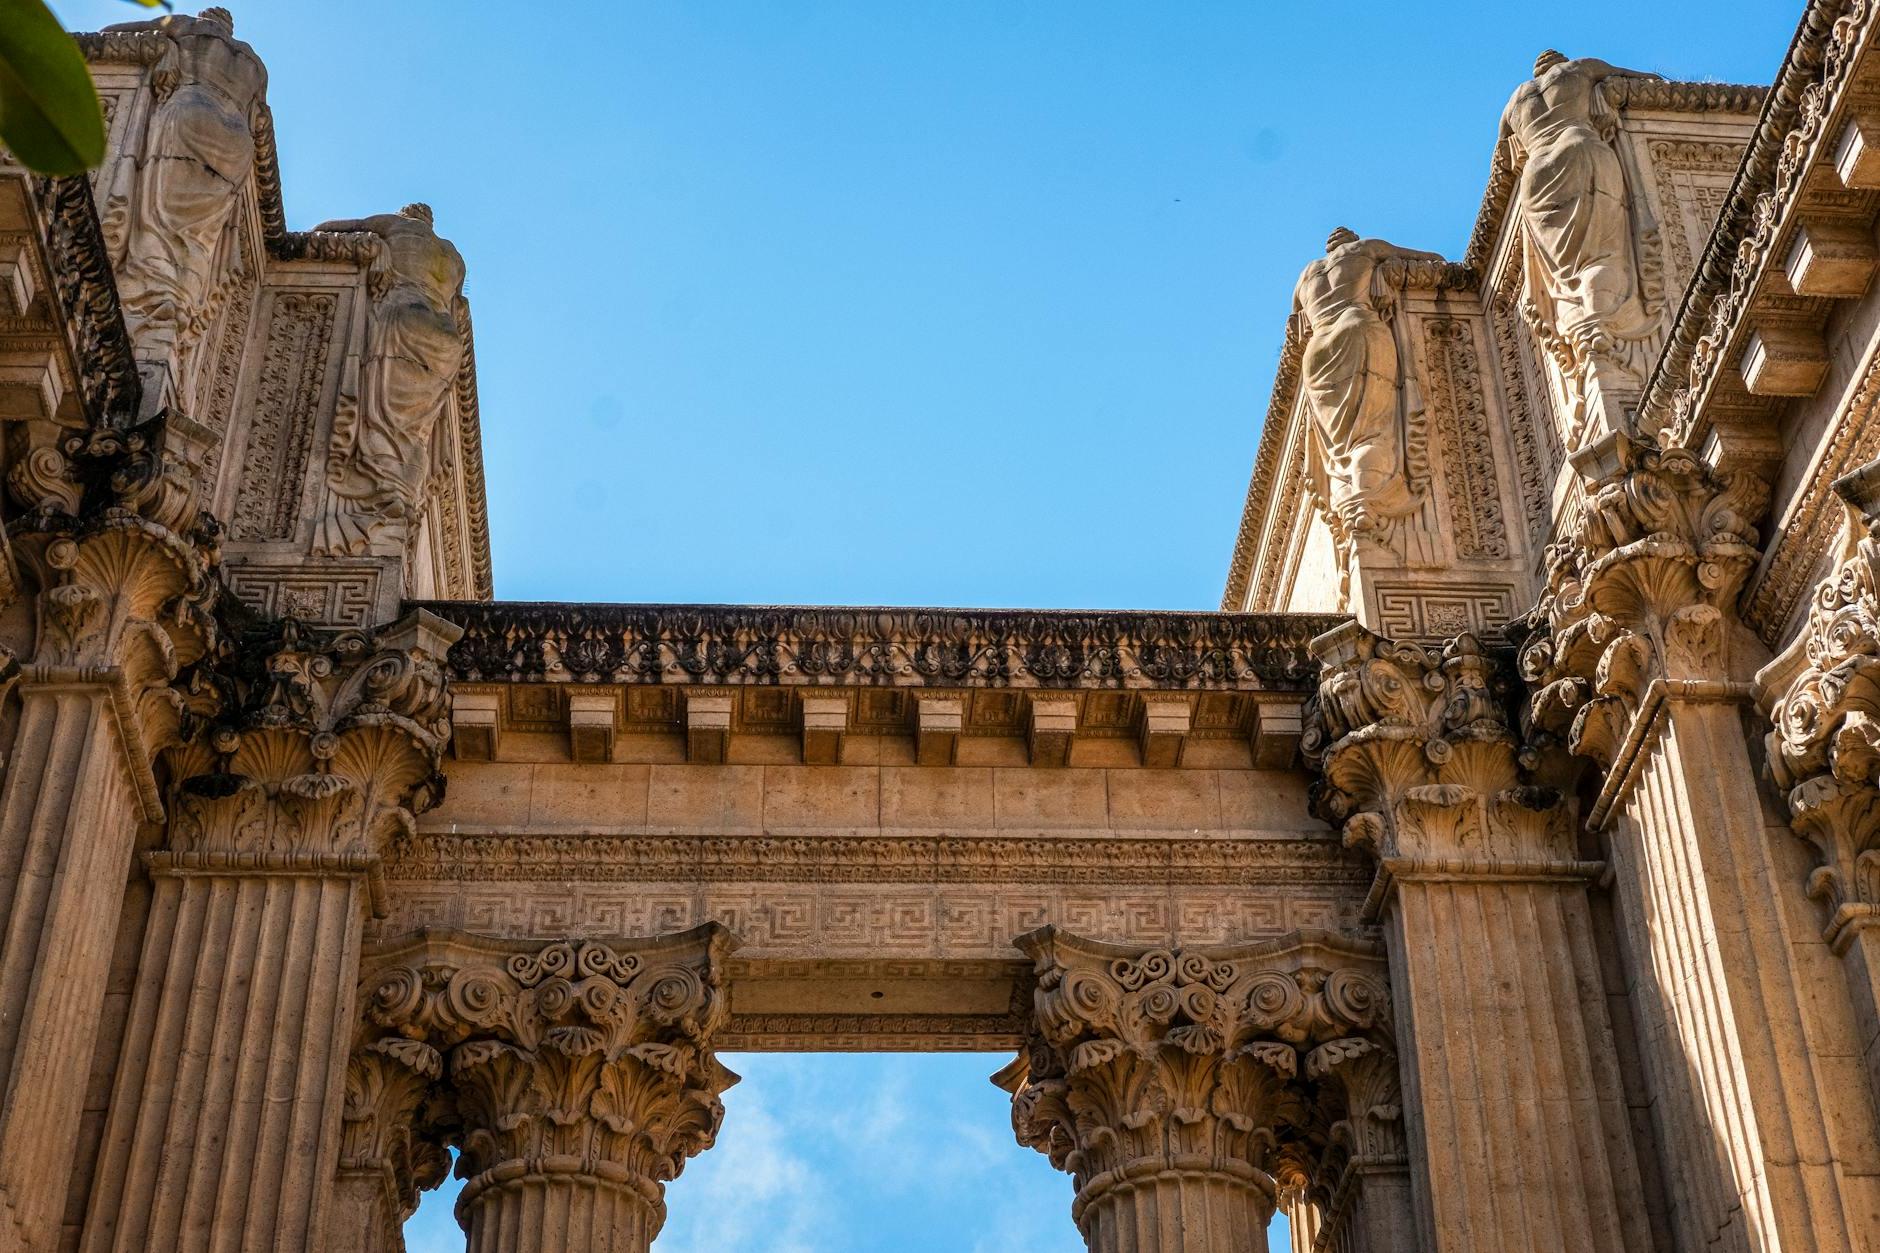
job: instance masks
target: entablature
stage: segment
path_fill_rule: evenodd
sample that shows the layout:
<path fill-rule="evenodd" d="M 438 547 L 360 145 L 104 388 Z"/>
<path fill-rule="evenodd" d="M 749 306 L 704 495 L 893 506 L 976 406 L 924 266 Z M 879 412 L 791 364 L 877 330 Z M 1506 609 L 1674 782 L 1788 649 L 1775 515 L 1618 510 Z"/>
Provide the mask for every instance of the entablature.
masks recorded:
<path fill-rule="evenodd" d="M 1290 766 L 1298 737 L 1299 711 L 1315 673 L 1308 642 L 1343 619 L 1325 615 L 427 602 L 423 606 L 465 629 L 451 653 L 455 751 L 459 760 L 688 761 L 693 763 L 895 761 L 933 765 Z"/>

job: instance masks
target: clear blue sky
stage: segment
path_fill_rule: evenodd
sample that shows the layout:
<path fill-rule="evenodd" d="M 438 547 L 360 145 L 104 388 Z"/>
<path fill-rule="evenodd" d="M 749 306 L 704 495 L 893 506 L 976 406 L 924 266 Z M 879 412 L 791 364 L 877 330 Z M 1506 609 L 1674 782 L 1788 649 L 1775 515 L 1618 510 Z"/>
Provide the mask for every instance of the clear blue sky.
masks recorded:
<path fill-rule="evenodd" d="M 1218 600 L 1294 279 L 1334 224 L 1457 256 L 1477 210 L 1500 106 L 1543 46 L 1683 77 L 1768 81 L 1800 13 L 1800 0 L 1588 0 L 1544 5 L 1491 0 L 1348 0 L 1340 5 L 1111 0 L 710 0 L 493 6 L 401 0 L 236 0 L 237 29 L 269 62 L 291 226 L 427 201 L 467 259 L 476 321 L 498 595 L 510 598 L 1213 608 Z M 661 1253 L 1001 1249 L 1072 1253 L 1067 1186 L 1010 1141 L 985 1059 L 751 1059 L 720 1146 L 679 1181 Z M 69 25 L 87 28 L 140 15 L 120 0 L 52 0 Z M 950 1129 L 939 1184 L 918 1186 L 935 1123 Z M 728 1200 L 753 1178 L 768 1181 L 761 1205 Z"/>

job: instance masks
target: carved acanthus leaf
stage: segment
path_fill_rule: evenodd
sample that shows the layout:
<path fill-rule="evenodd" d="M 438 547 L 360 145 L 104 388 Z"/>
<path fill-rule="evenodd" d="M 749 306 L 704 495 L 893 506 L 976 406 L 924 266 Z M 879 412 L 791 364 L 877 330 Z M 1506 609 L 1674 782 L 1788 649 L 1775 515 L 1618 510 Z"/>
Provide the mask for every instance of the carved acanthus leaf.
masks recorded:
<path fill-rule="evenodd" d="M 1342 827 L 1346 843 L 1366 848 L 1381 858 L 1456 859 L 1521 863 L 1563 857 L 1571 834 L 1557 793 L 1528 785 L 1508 705 L 1514 688 L 1505 649 L 1490 650 L 1466 633 L 1446 643 L 1440 651 L 1385 639 L 1352 622 L 1314 643 L 1324 665 L 1318 694 L 1308 703 L 1301 753 L 1321 774 L 1315 786 L 1315 806 L 1324 818 Z"/>
<path fill-rule="evenodd" d="M 1390 1019 L 1386 987 L 1373 961 L 1311 943 L 1230 950 L 1135 949 L 1091 941 L 1047 927 L 1017 941 L 1034 962 L 1033 1022 L 1025 1051 L 994 1080 L 1013 1094 L 1013 1123 L 1018 1139 L 1073 1175 L 1080 1190 L 1073 1211 L 1080 1218 L 1121 1182 L 1172 1170 L 1211 1173 L 1260 1188 L 1270 1213 L 1281 1146 L 1312 1134 L 1317 1087 L 1333 1070 L 1326 1047 L 1339 1040 L 1354 1054 L 1364 1040 L 1382 1057 L 1389 1057 Z"/>
<path fill-rule="evenodd" d="M 719 1094 L 738 1079 L 712 1053 L 712 1037 L 729 1015 L 721 978 L 733 940 L 714 923 L 679 935 L 613 945 L 591 941 L 554 943 L 535 951 L 498 953 L 477 942 L 434 939 L 382 966 L 362 987 L 363 1035 L 354 1058 L 395 1057 L 438 1103 L 441 1134 L 460 1150 L 458 1173 L 469 1181 L 461 1204 L 523 1172 L 574 1173 L 630 1183 L 657 1206 L 660 1184 L 678 1176 L 687 1159 L 711 1145 L 723 1116 Z M 396 1107 L 408 1135 L 420 1102 L 408 1099 Z"/>
<path fill-rule="evenodd" d="M 350 858 L 362 867 L 443 795 L 438 765 L 449 733 L 447 684 L 440 659 L 455 634 L 449 626 L 420 611 L 379 632 L 316 632 L 290 619 L 268 624 L 243 639 L 210 677 L 221 691 L 220 709 L 209 735 L 179 751 L 173 763 L 178 813 L 172 833 L 172 852 L 194 855 L 268 854 L 277 856 Z"/>
<path fill-rule="evenodd" d="M 1572 536 L 1547 550 L 1548 584 L 1530 620 L 1532 632 L 1522 648 L 1520 672 L 1536 691 L 1529 708 L 1530 729 L 1608 767 L 1655 679 L 1711 679 L 1728 672 L 1734 602 L 1759 554 L 1758 525 L 1768 502 L 1768 486 L 1749 473 L 1719 471 L 1686 449 L 1664 448 L 1617 434 L 1583 450 L 1574 460 L 1590 482 L 1579 522 Z"/>

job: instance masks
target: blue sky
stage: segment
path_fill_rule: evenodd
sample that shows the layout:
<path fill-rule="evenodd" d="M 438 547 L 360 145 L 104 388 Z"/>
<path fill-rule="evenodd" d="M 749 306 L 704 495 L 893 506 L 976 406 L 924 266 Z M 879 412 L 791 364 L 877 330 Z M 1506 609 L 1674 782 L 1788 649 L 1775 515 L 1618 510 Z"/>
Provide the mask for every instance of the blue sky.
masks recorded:
<path fill-rule="evenodd" d="M 466 258 L 476 321 L 498 595 L 509 598 L 1212 608 L 1217 604 L 1294 279 L 1334 224 L 1458 255 L 1477 210 L 1500 106 L 1543 46 L 1690 78 L 1768 81 L 1801 10 L 1799 0 L 1581 0 L 1562 6 L 1483 0 L 1347 0 L 1342 5 L 1109 0 L 667 0 L 495 7 L 410 0 L 237 0 L 237 29 L 269 62 L 290 226 L 428 201 Z M 661 1253 L 990 1249 L 1075 1250 L 1066 1184 L 1010 1140 L 988 1058 L 748 1058 L 721 1144 L 678 1183 Z M 121 0 L 52 0 L 74 28 L 141 16 Z M 762 1203 L 729 1200 L 756 1178 L 770 1181 Z M 947 1163 L 930 1189 L 918 1183 L 932 1156 Z M 935 1124 L 950 1128 L 938 1156 L 924 1146 Z"/>

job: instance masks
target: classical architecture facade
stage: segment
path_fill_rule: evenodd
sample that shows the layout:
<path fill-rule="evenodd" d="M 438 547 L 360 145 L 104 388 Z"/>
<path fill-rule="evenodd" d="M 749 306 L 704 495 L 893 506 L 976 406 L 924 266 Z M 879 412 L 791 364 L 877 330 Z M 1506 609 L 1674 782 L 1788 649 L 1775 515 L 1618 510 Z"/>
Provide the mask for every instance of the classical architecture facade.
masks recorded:
<path fill-rule="evenodd" d="M 1510 93 L 1473 239 L 1456 262 L 1338 229 L 1301 277 L 1221 613 L 1095 613 L 511 603 L 492 600 L 471 319 L 448 217 L 423 206 L 288 231 L 261 61 L 216 8 L 81 36 L 109 117 L 110 157 L 90 178 L 45 180 L 0 163 L 0 772 L 0 1251 L 400 1251 L 402 1222 L 455 1160 L 470 1250 L 645 1252 L 665 1218 L 665 1185 L 720 1136 L 728 1049 L 1005 1049 L 1014 1132 L 1075 1180 L 1071 1221 L 1096 1253 L 1225 1253 L 1258 1248 L 1277 1209 L 1301 1252 L 1880 1250 L 1880 256 L 1880 11 L 1868 0 L 1812 0 L 1768 87 L 1686 83 L 1548 51 Z"/>

